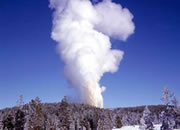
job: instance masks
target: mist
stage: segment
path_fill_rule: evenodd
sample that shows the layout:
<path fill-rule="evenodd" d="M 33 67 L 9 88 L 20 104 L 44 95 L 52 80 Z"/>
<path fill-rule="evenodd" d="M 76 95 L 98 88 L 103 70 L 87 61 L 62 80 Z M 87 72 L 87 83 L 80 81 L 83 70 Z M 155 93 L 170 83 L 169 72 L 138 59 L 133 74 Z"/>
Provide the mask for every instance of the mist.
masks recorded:
<path fill-rule="evenodd" d="M 129 36 L 134 33 L 135 26 L 133 22 L 133 16 L 127 8 L 122 8 L 121 4 L 116 4 L 109 0 L 105 0 L 96 4 L 92 4 L 90 0 L 50 0 L 50 8 L 54 9 L 53 18 L 53 25 L 51 37 L 57 42 L 57 49 L 58 53 L 65 64 L 64 69 L 64 74 L 69 84 L 72 88 L 76 89 L 76 95 L 79 96 L 79 102 L 102 108 L 103 106 L 103 98 L 102 94 L 107 88 L 99 84 L 99 82 L 104 74 L 108 72 L 113 73 L 117 71 L 120 63 L 123 58 L 124 52 L 121 50 L 112 49 L 112 44 L 110 41 L 110 37 L 115 38 L 119 40 L 126 41 Z"/>

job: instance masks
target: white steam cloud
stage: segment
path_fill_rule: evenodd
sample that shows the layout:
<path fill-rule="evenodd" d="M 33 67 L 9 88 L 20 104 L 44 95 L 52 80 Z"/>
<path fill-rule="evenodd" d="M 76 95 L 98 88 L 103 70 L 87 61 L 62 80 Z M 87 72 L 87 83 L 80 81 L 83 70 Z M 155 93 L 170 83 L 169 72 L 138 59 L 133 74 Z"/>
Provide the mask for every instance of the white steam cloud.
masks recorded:
<path fill-rule="evenodd" d="M 119 50 L 112 49 L 111 47 L 110 36 L 125 41 L 134 31 L 135 27 L 132 21 L 133 17 L 129 10 L 120 6 L 122 5 L 116 4 L 109 0 L 105 0 L 102 2 L 94 5 L 88 0 L 50 0 L 50 7 L 55 9 L 53 17 L 53 22 L 52 39 L 58 42 L 57 49 L 58 47 L 58 52 L 65 63 L 65 75 L 70 85 L 77 90 L 80 97 L 81 102 L 98 107 L 103 107 L 103 101 L 102 92 L 105 91 L 105 87 L 100 86 L 99 82 L 101 78 L 105 72 L 109 72 L 113 73 L 117 71 L 119 64 L 123 57 L 123 52 Z"/>

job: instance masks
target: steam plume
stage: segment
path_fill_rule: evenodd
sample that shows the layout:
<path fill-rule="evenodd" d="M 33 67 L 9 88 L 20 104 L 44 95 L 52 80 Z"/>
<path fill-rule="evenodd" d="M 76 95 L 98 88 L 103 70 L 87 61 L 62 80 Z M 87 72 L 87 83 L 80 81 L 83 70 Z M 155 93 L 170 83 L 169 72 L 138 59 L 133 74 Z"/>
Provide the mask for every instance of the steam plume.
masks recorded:
<path fill-rule="evenodd" d="M 105 87 L 100 86 L 99 82 L 101 78 L 105 72 L 109 72 L 113 73 L 117 71 L 119 64 L 123 57 L 123 52 L 119 50 L 111 49 L 110 36 L 125 41 L 134 31 L 135 27 L 132 21 L 133 17 L 129 10 L 120 6 L 122 5 L 116 4 L 109 0 L 105 0 L 102 2 L 94 5 L 88 0 L 50 0 L 50 7 L 55 9 L 53 17 L 53 22 L 52 39 L 58 42 L 57 49 L 62 59 L 65 63 L 65 75 L 70 85 L 77 90 L 80 97 L 81 102 L 98 107 L 103 107 L 103 101 L 102 92 L 105 91 Z"/>

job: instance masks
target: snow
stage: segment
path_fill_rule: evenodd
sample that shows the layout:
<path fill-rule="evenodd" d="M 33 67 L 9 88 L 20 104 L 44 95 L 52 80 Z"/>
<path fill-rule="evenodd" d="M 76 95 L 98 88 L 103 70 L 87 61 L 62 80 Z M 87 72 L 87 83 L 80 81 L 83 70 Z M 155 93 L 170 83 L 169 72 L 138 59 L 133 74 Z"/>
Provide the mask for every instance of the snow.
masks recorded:
<path fill-rule="evenodd" d="M 139 130 L 139 126 L 125 126 L 123 127 L 118 129 L 116 128 L 115 128 L 111 130 Z M 161 125 L 154 125 L 155 129 L 153 130 L 160 130 Z M 180 130 L 180 129 L 174 129 L 176 130 Z"/>

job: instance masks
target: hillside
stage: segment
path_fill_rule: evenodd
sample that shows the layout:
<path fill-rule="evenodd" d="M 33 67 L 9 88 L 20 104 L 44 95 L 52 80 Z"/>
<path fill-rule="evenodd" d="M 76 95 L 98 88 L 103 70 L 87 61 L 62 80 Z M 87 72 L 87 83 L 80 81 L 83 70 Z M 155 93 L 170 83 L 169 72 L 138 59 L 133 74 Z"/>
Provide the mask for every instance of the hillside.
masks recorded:
<path fill-rule="evenodd" d="M 90 129 L 94 130 L 98 129 L 99 130 L 103 129 L 106 130 L 110 130 L 114 127 L 119 128 L 123 126 L 132 125 L 138 125 L 142 116 L 145 106 L 135 107 L 124 108 L 108 109 L 102 109 L 83 104 L 79 104 L 69 103 L 65 100 L 59 103 L 46 103 L 44 104 L 40 103 L 39 99 L 35 99 L 29 103 L 18 107 L 8 108 L 0 110 L 0 130 L 6 129 L 11 129 L 15 128 L 18 130 L 32 130 L 30 129 L 37 130 L 58 130 L 56 129 L 64 130 L 68 129 L 73 130 L 85 129 L 89 130 Z M 151 112 L 154 124 L 161 124 L 160 114 L 166 107 L 162 105 L 155 106 L 147 106 Z"/>

